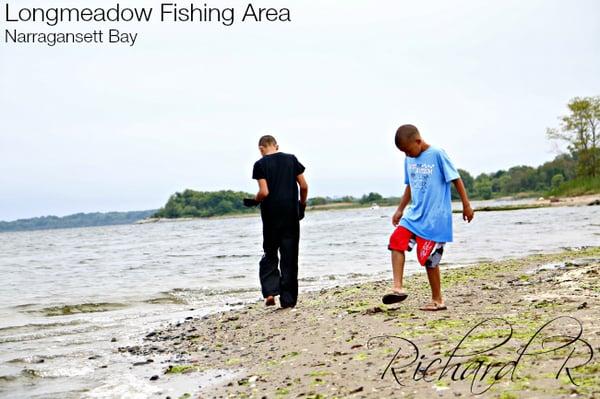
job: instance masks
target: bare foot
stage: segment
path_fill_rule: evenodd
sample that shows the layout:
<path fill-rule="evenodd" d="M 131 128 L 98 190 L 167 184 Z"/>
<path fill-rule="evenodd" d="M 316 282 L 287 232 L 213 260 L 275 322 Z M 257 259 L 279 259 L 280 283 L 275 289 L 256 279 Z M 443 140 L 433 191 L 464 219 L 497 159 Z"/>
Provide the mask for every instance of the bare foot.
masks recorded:
<path fill-rule="evenodd" d="M 274 297 L 270 295 L 265 300 L 265 306 L 273 306 L 277 303 L 275 303 L 275 299 Z"/>
<path fill-rule="evenodd" d="M 443 303 L 438 303 L 431 301 L 433 302 L 431 302 L 424 306 L 419 308 L 420 310 L 427 311 L 433 311 L 446 310 L 447 308 L 445 304 Z"/>

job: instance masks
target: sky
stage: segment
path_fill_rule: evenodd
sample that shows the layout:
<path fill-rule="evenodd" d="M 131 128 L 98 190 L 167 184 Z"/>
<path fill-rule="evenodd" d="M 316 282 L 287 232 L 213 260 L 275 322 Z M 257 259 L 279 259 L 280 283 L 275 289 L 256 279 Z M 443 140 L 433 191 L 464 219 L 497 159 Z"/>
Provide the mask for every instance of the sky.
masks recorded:
<path fill-rule="evenodd" d="M 430 1 L 282 0 L 275 2 L 253 1 L 256 7 L 273 5 L 289 8 L 292 22 L 235 23 L 229 27 L 216 23 L 66 23 L 50 28 L 40 23 L 6 23 L 2 14 L 0 21 L 0 220 L 84 212 L 156 209 L 164 205 L 171 194 L 188 188 L 203 191 L 227 189 L 255 192 L 258 184 L 251 179 L 252 165 L 260 156 L 256 143 L 262 134 L 274 134 L 282 151 L 295 154 L 305 166 L 310 196 L 360 195 L 374 191 L 390 197 L 403 193 L 403 155 L 394 146 L 394 132 L 400 124 L 413 123 L 428 143 L 445 149 L 456 166 L 475 175 L 521 165 L 536 166 L 552 159 L 562 147 L 547 141 L 545 128 L 556 127 L 568 101 L 575 96 L 600 95 L 600 1 Z M 136 45 L 19 45 L 3 43 L 5 27 L 22 31 L 82 32 L 112 28 L 139 33 Z M 116 1 L 13 0 L 11 7 L 114 6 Z M 120 0 L 121 7 L 160 6 L 160 1 Z M 245 8 L 247 1 L 206 1 L 209 6 Z M 0 11 L 7 2 L 0 0 Z"/>

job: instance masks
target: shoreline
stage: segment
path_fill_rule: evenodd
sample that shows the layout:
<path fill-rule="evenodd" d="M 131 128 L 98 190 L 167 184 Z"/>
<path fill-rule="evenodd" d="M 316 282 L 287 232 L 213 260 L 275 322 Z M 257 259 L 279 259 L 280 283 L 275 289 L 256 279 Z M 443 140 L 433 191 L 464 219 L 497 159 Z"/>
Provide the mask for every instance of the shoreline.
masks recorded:
<path fill-rule="evenodd" d="M 506 211 L 563 206 L 583 206 L 600 205 L 600 194 L 589 194 L 575 197 L 558 197 L 540 198 L 528 204 L 485 206 L 480 208 L 474 208 L 475 212 Z M 135 222 L 132 224 L 142 224 L 180 222 L 200 220 L 216 220 L 252 217 L 260 216 L 260 212 L 254 212 L 250 213 L 244 213 L 204 217 L 164 218 L 147 218 Z M 373 205 L 367 204 L 338 203 L 332 204 L 319 205 L 307 207 L 306 212 L 355 209 L 367 209 Z M 502 201 L 521 200 L 524 198 L 506 197 L 501 197 L 489 200 Z M 452 213 L 461 213 L 461 209 L 454 209 Z M 397 205 L 382 205 L 379 207 L 393 207 Z M 456 200 L 452 203 L 459 203 Z M 528 198 L 534 200 L 535 197 Z M 481 200 L 471 200 L 474 201 L 483 201 Z"/>
<path fill-rule="evenodd" d="M 483 370 L 495 362 L 503 362 L 509 369 L 518 348 L 525 344 L 543 324 L 558 316 L 563 318 L 547 327 L 559 334 L 576 334 L 566 316 L 577 318 L 583 326 L 582 338 L 594 348 L 595 357 L 583 367 L 574 367 L 585 362 L 584 344 L 580 344 L 570 360 L 571 374 L 579 386 L 572 384 L 564 371 L 555 376 L 568 354 L 567 348 L 526 358 L 516 369 L 518 377 L 511 381 L 510 376 L 499 379 L 481 397 L 516 398 L 533 391 L 536 398 L 593 397 L 600 394 L 600 326 L 594 326 L 600 301 L 600 246 L 446 269 L 442 269 L 442 287 L 448 311 L 424 312 L 417 308 L 429 300 L 429 288 L 424 271 L 405 278 L 405 286 L 410 298 L 399 304 L 384 306 L 379 298 L 391 287 L 391 270 L 389 279 L 341 286 L 301 293 L 296 309 L 265 308 L 260 301 L 242 307 L 170 324 L 148 334 L 139 346 L 119 349 L 133 355 L 151 357 L 161 353 L 172 353 L 177 361 L 153 364 L 152 368 L 157 377 L 182 373 L 199 378 L 211 370 L 228 370 L 233 376 L 218 383 L 189 392 L 194 397 L 293 397 L 316 398 L 351 397 L 377 398 L 384 397 L 469 397 L 472 379 L 435 378 L 453 349 L 477 322 L 499 317 L 512 325 L 514 332 L 507 344 L 463 361 L 462 372 L 468 364 L 482 362 Z M 467 341 L 469 348 L 490 349 L 502 336 L 499 331 L 507 330 L 507 324 L 497 321 L 484 323 Z M 373 339 L 378 336 L 397 336 L 411 341 L 425 357 L 422 367 L 434 361 L 423 379 L 415 364 L 408 366 L 415 354 L 401 352 L 391 364 L 404 386 L 397 384 L 389 368 L 383 379 L 382 374 L 402 341 L 407 352 L 410 345 L 398 338 Z M 478 386 L 482 391 L 489 384 L 491 372 Z"/>

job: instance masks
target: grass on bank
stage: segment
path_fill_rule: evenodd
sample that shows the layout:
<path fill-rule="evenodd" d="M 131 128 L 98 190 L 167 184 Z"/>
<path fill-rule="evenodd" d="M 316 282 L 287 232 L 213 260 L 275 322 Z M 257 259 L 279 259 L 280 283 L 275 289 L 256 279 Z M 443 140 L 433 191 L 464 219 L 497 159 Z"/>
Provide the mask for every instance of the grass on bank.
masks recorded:
<path fill-rule="evenodd" d="M 557 188 L 553 189 L 548 192 L 548 195 L 553 196 L 566 196 L 570 197 L 574 196 L 585 195 L 600 193 L 600 176 L 595 177 L 582 177 L 567 181 L 562 184 Z"/>

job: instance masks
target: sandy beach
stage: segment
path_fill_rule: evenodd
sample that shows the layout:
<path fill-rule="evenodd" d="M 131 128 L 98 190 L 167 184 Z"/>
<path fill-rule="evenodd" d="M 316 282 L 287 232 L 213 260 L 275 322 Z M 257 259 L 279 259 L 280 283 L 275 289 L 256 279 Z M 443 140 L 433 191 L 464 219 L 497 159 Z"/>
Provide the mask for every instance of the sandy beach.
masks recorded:
<path fill-rule="evenodd" d="M 124 352 L 149 358 L 168 355 L 163 362 L 147 363 L 154 380 L 176 373 L 201 376 L 213 369 L 228 370 L 214 384 L 186 393 L 185 397 L 214 398 L 336 398 L 349 397 L 364 398 L 483 397 L 504 398 L 592 398 L 600 396 L 600 327 L 597 323 L 600 300 L 600 247 L 567 250 L 556 254 L 533 255 L 526 258 L 485 263 L 442 271 L 443 290 L 448 307 L 447 311 L 425 312 L 417 309 L 429 299 L 429 288 L 424 272 L 405 278 L 409 298 L 402 303 L 386 306 L 381 303 L 381 297 L 389 288 L 391 280 L 338 287 L 302 294 L 296 309 L 266 308 L 261 301 L 239 309 L 181 321 L 150 333 L 139 346 L 118 348 Z"/>

